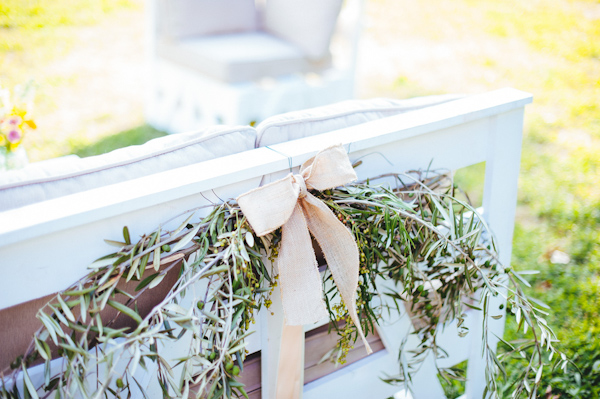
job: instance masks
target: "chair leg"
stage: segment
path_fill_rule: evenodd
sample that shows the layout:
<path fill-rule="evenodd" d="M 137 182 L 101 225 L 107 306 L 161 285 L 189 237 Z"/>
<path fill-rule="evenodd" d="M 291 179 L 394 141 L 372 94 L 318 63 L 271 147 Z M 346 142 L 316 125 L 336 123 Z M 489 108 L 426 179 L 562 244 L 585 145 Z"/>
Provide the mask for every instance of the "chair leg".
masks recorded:
<path fill-rule="evenodd" d="M 262 325 L 261 332 L 261 396 L 264 399 L 276 399 L 277 375 L 279 366 L 281 342 L 283 331 L 284 319 L 279 286 L 274 291 L 271 295 L 272 304 L 269 309 L 263 309 L 261 316 L 261 321 Z"/>

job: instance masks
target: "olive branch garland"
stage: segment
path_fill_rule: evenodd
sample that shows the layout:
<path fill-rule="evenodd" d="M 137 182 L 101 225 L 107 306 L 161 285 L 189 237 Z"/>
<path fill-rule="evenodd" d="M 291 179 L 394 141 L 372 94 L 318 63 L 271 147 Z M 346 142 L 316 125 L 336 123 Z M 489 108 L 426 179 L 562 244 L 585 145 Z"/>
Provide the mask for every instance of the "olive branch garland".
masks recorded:
<path fill-rule="evenodd" d="M 56 297 L 37 313 L 42 325 L 25 354 L 14 361 L 10 371 L 1 371 L 0 398 L 7 399 L 25 398 L 70 397 L 77 395 L 85 398 L 128 397 L 137 389 L 146 395 L 136 376 L 138 367 L 155 374 L 165 397 L 248 397 L 243 385 L 238 379 L 246 355 L 245 346 L 257 311 L 271 304 L 270 296 L 278 282 L 271 265 L 278 252 L 281 230 L 263 237 L 256 237 L 236 204 L 226 202 L 214 208 L 202 221 L 192 223 L 194 212 L 174 231 L 159 228 L 132 244 L 127 226 L 123 230 L 123 241 L 104 240 L 120 250 L 93 262 L 90 274 Z M 409 313 L 421 342 L 416 350 L 402 346 L 399 355 L 399 374 L 384 378 L 385 382 L 410 384 L 410 378 L 430 352 L 439 360 L 446 354 L 437 343 L 438 330 L 447 322 L 458 318 L 459 327 L 463 325 L 466 307 L 484 312 L 482 352 L 486 361 L 487 394 L 498 395 L 498 374 L 506 374 L 502 362 L 511 357 L 521 357 L 527 364 L 513 384 L 513 397 L 535 397 L 542 373 L 544 352 L 557 357 L 553 366 L 565 368 L 568 361 L 554 346 L 555 336 L 543 317 L 546 313 L 522 291 L 521 284 L 529 285 L 518 273 L 502 266 L 498 260 L 493 239 L 486 224 L 469 203 L 456 198 L 454 185 L 448 185 L 445 176 L 418 173 L 410 175 L 385 175 L 396 182 L 396 190 L 365 182 L 315 194 L 328 205 L 353 233 L 359 247 L 361 264 L 357 302 L 364 333 L 373 333 L 385 314 Z M 514 344 L 501 340 L 509 349 L 498 357 L 489 342 L 488 317 L 502 317 L 491 314 L 490 297 L 505 296 L 510 310 L 526 333 L 529 327 L 532 339 Z M 330 317 L 330 328 L 339 334 L 338 343 L 327 356 L 342 364 L 358 336 L 343 304 L 335 301 L 339 294 L 335 285 L 327 284 L 332 275 L 325 269 L 324 297 Z M 178 273 L 177 280 L 164 299 L 145 314 L 138 309 L 137 302 L 140 297 L 161 284 L 169 272 Z M 27 369 L 37 362 L 44 362 L 44 381 L 41 387 L 34 386 Z M 175 342 L 181 342 L 188 347 L 187 355 L 178 359 L 165 358 L 166 347 Z M 376 281 L 381 278 L 393 281 L 399 288 L 393 292 L 380 292 Z M 439 370 L 443 378 L 458 379 L 465 378 L 453 368 Z M 383 296 L 393 299 L 394 308 L 373 300 Z M 63 359 L 62 366 L 54 370 L 50 361 L 58 355 Z M 14 384 L 20 372 L 24 385 Z M 110 307 L 117 316 L 104 317 Z M 465 335 L 469 332 L 464 325 L 458 334 Z M 139 282 L 132 290 L 128 288 L 131 281 Z M 130 325 L 122 327 L 124 318 Z"/>
<path fill-rule="evenodd" d="M 490 230 L 485 222 L 468 202 L 457 199 L 454 184 L 443 184 L 444 176 L 428 177 L 417 171 L 418 179 L 411 175 L 383 175 L 378 178 L 394 178 L 403 187 L 394 191 L 381 187 L 374 187 L 368 182 L 321 194 L 320 198 L 336 211 L 354 233 L 361 252 L 361 277 L 358 303 L 363 316 L 363 329 L 370 333 L 385 310 L 370 305 L 374 296 L 384 295 L 394 299 L 396 310 L 401 312 L 398 300 L 408 304 L 408 310 L 412 315 L 415 333 L 422 339 L 418 348 L 407 348 L 402 344 L 399 355 L 399 375 L 384 378 L 385 382 L 406 384 L 410 389 L 410 375 L 417 371 L 429 353 L 433 353 L 436 360 L 446 357 L 446 352 L 437 345 L 437 335 L 445 323 L 458 319 L 459 335 L 464 336 L 469 332 L 464 325 L 465 307 L 484 312 L 482 352 L 486 365 L 486 391 L 483 397 L 499 395 L 498 374 L 507 377 L 503 362 L 512 357 L 525 360 L 525 367 L 509 388 L 513 389 L 511 397 L 536 397 L 543 370 L 543 353 L 549 353 L 550 360 L 556 356 L 553 366 L 565 369 L 569 360 L 552 345 L 558 340 L 545 319 L 547 306 L 526 296 L 521 286 L 531 287 L 518 272 L 501 266 Z M 510 343 L 496 336 L 508 349 L 498 357 L 489 341 L 488 316 L 497 319 L 503 316 L 492 314 L 491 297 L 503 296 L 524 335 L 530 328 L 532 339 Z M 336 352 L 331 352 L 333 360 L 343 363 L 344 357 L 357 335 L 348 322 L 341 330 L 336 323 L 331 325 L 341 336 Z M 376 285 L 377 277 L 393 280 L 399 289 L 395 292 L 379 292 Z M 438 368 L 441 376 L 447 379 L 465 380 L 458 370 Z M 338 320 L 346 318 L 335 305 L 330 312 L 330 318 Z M 326 296 L 329 303 L 338 294 L 333 290 Z"/>
<path fill-rule="evenodd" d="M 230 397 L 235 392 L 247 397 L 243 385 L 235 379 L 243 367 L 245 341 L 256 311 L 263 305 L 270 306 L 268 296 L 276 282 L 270 277 L 263 259 L 272 252 L 270 239 L 255 241 L 239 209 L 226 202 L 216 208 L 200 223 L 190 223 L 193 214 L 175 231 L 164 231 L 160 228 L 132 245 L 127 227 L 123 229 L 124 242 L 107 241 L 119 247 L 119 251 L 98 260 L 91 265 L 91 273 L 45 306 L 38 314 L 43 326 L 37 333 L 26 354 L 14 362 L 10 376 L 14 382 L 18 372 L 23 372 L 23 396 L 37 398 L 39 388 L 56 397 L 72 397 L 77 394 L 88 399 L 105 396 L 126 397 L 135 385 L 144 392 L 134 375 L 139 366 L 148 370 L 148 360 L 155 364 L 157 377 L 165 397 L 176 395 L 187 397 L 194 385 L 198 396 L 220 397 L 224 394 Z M 177 281 L 166 297 L 142 318 L 135 301 L 146 291 L 157 287 L 169 272 L 177 268 L 180 272 Z M 183 381 L 176 380 L 172 367 L 161 351 L 160 342 L 180 340 L 189 333 L 189 356 L 178 359 Z M 26 369 L 39 358 L 45 360 L 43 387 L 34 387 Z M 109 306 L 134 321 L 134 328 L 113 328 L 117 318 L 103 319 L 101 314 Z M 186 293 L 199 281 L 206 281 L 204 295 L 185 305 Z M 64 361 L 64 369 L 53 375 L 50 362 L 53 356 L 52 343 Z M 11 390 L 5 380 L 0 392 L 1 398 L 20 398 L 18 386 L 14 383 Z M 139 281 L 134 290 L 126 291 L 120 282 Z M 86 386 L 85 380 L 95 373 L 98 384 L 93 387 Z M 128 353 L 125 370 L 118 371 L 119 363 Z"/>

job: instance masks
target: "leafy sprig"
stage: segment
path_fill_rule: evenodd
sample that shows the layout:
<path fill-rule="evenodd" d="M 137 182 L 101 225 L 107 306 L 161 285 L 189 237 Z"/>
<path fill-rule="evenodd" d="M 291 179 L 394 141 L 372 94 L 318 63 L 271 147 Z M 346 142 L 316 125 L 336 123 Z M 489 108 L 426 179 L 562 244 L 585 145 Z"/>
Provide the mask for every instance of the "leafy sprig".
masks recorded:
<path fill-rule="evenodd" d="M 331 207 L 354 233 L 361 255 L 361 284 L 358 291 L 358 302 L 365 331 L 371 332 L 384 315 L 389 318 L 392 313 L 405 311 L 412 318 L 413 330 L 421 339 L 418 348 L 402 346 L 399 355 L 399 374 L 383 379 L 391 383 L 406 384 L 410 389 L 411 375 L 417 371 L 430 352 L 436 360 L 447 357 L 446 351 L 438 345 L 438 337 L 445 324 L 457 319 L 459 335 L 464 337 L 469 332 L 465 322 L 469 309 L 483 312 L 482 356 L 485 358 L 487 393 L 493 396 L 499 392 L 498 376 L 507 377 L 503 363 L 510 357 L 520 357 L 525 363 L 522 372 L 513 385 L 512 396 L 534 398 L 543 372 L 543 353 L 556 358 L 554 367 L 566 367 L 567 358 L 555 348 L 556 337 L 544 318 L 547 309 L 524 293 L 523 286 L 530 286 L 522 275 L 500 263 L 492 234 L 485 221 L 468 202 L 458 199 L 452 182 L 437 174 L 418 173 L 409 175 L 385 175 L 388 185 L 380 186 L 365 182 L 321 194 L 321 198 Z M 490 332 L 489 320 L 504 317 L 504 305 L 499 309 L 492 309 L 491 304 L 497 297 L 503 298 L 525 334 L 530 329 L 532 337 L 516 343 L 508 343 Z M 330 352 L 334 361 L 343 362 L 348 346 L 348 325 L 331 324 L 341 337 L 335 352 Z M 337 293 L 333 287 L 326 295 L 332 319 L 343 320 L 347 314 L 339 314 L 339 308 L 331 306 Z M 392 279 L 396 286 L 394 292 L 381 292 L 377 286 L 378 279 Z M 440 376 L 464 381 L 464 376 L 453 368 L 445 369 L 439 368 Z M 375 296 L 386 296 L 394 301 L 396 309 L 382 308 L 383 301 L 372 301 Z M 496 344 L 498 340 L 511 349 L 500 356 L 496 355 Z M 390 177 L 397 187 L 394 191 L 388 188 Z M 351 341 L 356 341 L 356 330 Z"/>

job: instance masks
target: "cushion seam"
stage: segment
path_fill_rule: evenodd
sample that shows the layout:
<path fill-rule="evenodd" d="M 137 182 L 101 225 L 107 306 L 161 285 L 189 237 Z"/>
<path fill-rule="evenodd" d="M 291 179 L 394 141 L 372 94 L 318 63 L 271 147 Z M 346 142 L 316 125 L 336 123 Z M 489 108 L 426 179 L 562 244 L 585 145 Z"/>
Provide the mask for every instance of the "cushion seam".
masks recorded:
<path fill-rule="evenodd" d="M 258 126 L 261 130 L 256 129 L 258 133 L 257 138 L 257 148 L 259 147 L 258 144 L 262 138 L 263 135 L 268 128 L 275 126 L 279 124 L 280 127 L 283 127 L 306 122 L 314 122 L 351 115 L 351 114 L 358 113 L 388 111 L 394 111 L 406 108 L 416 107 L 420 105 L 397 105 L 392 107 L 373 107 L 365 110 L 365 109 L 341 112 L 337 114 L 325 116 L 315 117 L 309 117 L 295 120 L 291 121 L 287 121 L 283 123 L 279 122 L 273 122 L 262 128 Z M 428 104 L 425 104 L 421 106 L 428 106 Z"/>

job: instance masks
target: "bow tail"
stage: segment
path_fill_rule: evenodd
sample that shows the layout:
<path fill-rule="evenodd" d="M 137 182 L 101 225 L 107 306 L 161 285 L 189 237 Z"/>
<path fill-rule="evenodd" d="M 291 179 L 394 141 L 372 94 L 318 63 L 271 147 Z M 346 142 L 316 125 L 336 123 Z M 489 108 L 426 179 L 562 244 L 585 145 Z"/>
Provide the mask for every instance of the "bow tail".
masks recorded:
<path fill-rule="evenodd" d="M 320 275 L 306 220 L 302 209 L 297 203 L 292 214 L 282 228 L 282 240 L 277 261 L 280 277 L 282 302 L 287 325 L 301 325 L 314 323 L 328 316 L 326 308 L 322 297 L 323 293 Z"/>
<path fill-rule="evenodd" d="M 309 193 L 300 202 L 305 211 L 307 225 L 323 251 L 329 268 L 351 318 L 364 344 L 368 354 L 373 353 L 364 335 L 356 309 L 356 291 L 358 287 L 359 263 L 359 251 L 351 232 L 337 219 L 332 211 L 321 201 Z"/>

